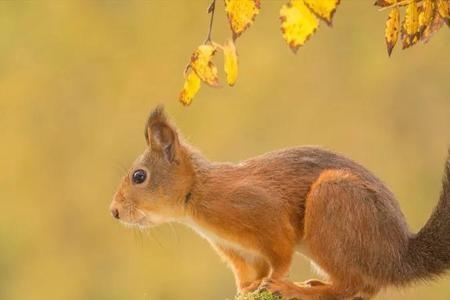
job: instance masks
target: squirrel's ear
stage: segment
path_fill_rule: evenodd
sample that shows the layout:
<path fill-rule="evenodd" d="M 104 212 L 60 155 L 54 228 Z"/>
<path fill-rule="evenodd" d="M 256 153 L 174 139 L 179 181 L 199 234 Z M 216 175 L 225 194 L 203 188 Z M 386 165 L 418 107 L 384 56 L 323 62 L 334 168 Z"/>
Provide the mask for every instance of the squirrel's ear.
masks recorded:
<path fill-rule="evenodd" d="M 153 151 L 161 152 L 166 159 L 170 162 L 172 162 L 176 160 L 179 144 L 177 133 L 175 129 L 170 125 L 165 115 L 163 106 L 157 106 L 152 112 L 149 117 L 146 125 L 145 132 L 145 137 L 148 145 L 151 149 Z"/>

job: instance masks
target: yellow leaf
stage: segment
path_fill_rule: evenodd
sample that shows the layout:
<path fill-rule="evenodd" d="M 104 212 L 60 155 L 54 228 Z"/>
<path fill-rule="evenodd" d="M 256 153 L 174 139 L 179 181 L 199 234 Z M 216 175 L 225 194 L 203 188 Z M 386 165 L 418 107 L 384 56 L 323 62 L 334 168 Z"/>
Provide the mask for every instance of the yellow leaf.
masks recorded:
<path fill-rule="evenodd" d="M 377 1 L 373 4 L 376 6 L 385 7 L 392 5 L 398 1 L 396 0 L 376 0 Z"/>
<path fill-rule="evenodd" d="M 419 36 L 418 35 L 414 35 L 411 39 L 403 30 L 401 35 L 402 41 L 402 48 L 405 49 L 406 49 L 416 44 L 419 40 Z"/>
<path fill-rule="evenodd" d="M 436 32 L 440 30 L 444 23 L 444 19 L 437 13 L 435 13 L 434 16 L 434 18 L 430 25 L 428 26 L 422 34 L 421 36 L 421 40 L 423 43 L 427 43 Z"/>
<path fill-rule="evenodd" d="M 448 0 L 438 0 L 437 3 L 437 7 L 439 15 L 449 24 L 450 18 L 450 6 Z"/>
<path fill-rule="evenodd" d="M 192 101 L 193 97 L 196 95 L 199 90 L 201 85 L 201 81 L 200 79 L 195 72 L 191 71 L 190 71 L 186 77 L 183 88 L 179 96 L 179 100 L 185 105 L 189 105 Z"/>
<path fill-rule="evenodd" d="M 304 45 L 304 44 L 317 29 L 319 25 L 319 21 L 316 17 L 305 4 L 303 0 L 290 0 L 287 4 L 283 5 L 280 11 L 281 28 L 284 38 L 294 52 L 296 52 L 300 46 Z"/>
<path fill-rule="evenodd" d="M 320 18 L 327 22 L 330 26 L 331 25 L 333 16 L 336 10 L 337 6 L 340 2 L 340 0 L 304 0 L 305 4 Z"/>
<path fill-rule="evenodd" d="M 431 23 L 433 19 L 434 9 L 434 4 L 432 0 L 423 0 L 419 15 L 419 31 L 421 36 L 425 30 Z"/>
<path fill-rule="evenodd" d="M 418 9 L 417 4 L 415 0 L 410 0 L 406 8 L 405 16 L 403 24 L 402 32 L 403 38 L 403 45 L 405 49 L 414 44 L 418 41 L 419 26 Z"/>
<path fill-rule="evenodd" d="M 238 73 L 238 65 L 237 54 L 234 42 L 231 39 L 227 41 L 227 43 L 223 46 L 224 60 L 224 71 L 225 69 L 227 83 L 232 87 L 235 83 L 237 79 Z"/>
<path fill-rule="evenodd" d="M 235 39 L 241 35 L 253 22 L 255 18 L 258 14 L 260 9 L 260 0 L 225 0 L 225 8 L 233 35 L 233 39 Z"/>
<path fill-rule="evenodd" d="M 419 40 L 419 36 L 418 35 L 414 35 L 411 39 L 403 30 L 402 35 L 402 48 L 405 49 L 410 47 L 416 44 Z"/>
<path fill-rule="evenodd" d="M 385 27 L 385 38 L 387 47 L 388 55 L 390 56 L 394 47 L 397 43 L 398 37 L 400 30 L 400 12 L 398 7 L 393 7 L 395 8 L 392 8 L 387 19 Z"/>
<path fill-rule="evenodd" d="M 191 67 L 201 80 L 211 86 L 218 86 L 218 72 L 217 68 L 212 61 L 213 56 L 216 52 L 216 48 L 212 45 L 208 44 L 203 44 L 198 47 L 196 51 L 192 54 L 191 61 Z"/>

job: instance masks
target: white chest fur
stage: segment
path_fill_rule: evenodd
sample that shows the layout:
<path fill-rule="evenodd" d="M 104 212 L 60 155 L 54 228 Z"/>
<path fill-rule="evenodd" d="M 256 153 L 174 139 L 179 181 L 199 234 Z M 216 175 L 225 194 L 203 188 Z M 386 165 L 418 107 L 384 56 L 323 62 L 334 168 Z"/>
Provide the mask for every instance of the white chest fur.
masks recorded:
<path fill-rule="evenodd" d="M 260 253 L 244 247 L 236 242 L 223 238 L 219 236 L 211 230 L 206 229 L 190 218 L 186 218 L 180 221 L 180 223 L 184 224 L 192 229 L 205 239 L 212 244 L 213 247 L 217 247 L 217 246 L 232 250 L 239 254 L 241 257 L 250 262 L 262 257 Z M 328 274 L 324 271 L 312 260 L 308 249 L 301 244 L 299 244 L 296 249 L 296 252 L 302 255 L 310 261 L 312 269 L 321 277 L 324 279 L 328 279 Z"/>
<path fill-rule="evenodd" d="M 228 239 L 222 238 L 212 231 L 204 228 L 196 222 L 190 218 L 185 218 L 180 223 L 184 224 L 192 229 L 209 242 L 215 247 L 220 247 L 232 250 L 234 251 L 247 260 L 253 260 L 261 255 L 256 252 L 246 248 L 239 244 L 235 242 Z"/>

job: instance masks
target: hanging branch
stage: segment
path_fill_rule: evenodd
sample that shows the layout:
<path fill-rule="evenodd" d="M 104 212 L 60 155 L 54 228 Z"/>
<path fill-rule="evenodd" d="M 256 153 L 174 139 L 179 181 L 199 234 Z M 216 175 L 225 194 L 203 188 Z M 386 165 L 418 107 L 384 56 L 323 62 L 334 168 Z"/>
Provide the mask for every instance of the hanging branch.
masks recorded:
<path fill-rule="evenodd" d="M 204 44 L 211 43 L 211 37 L 213 24 L 215 11 L 216 5 L 216 0 L 213 0 L 208 8 L 207 12 L 210 14 L 210 19 L 208 32 L 207 37 L 204 43 Z"/>
<path fill-rule="evenodd" d="M 190 58 L 188 65 L 185 70 L 185 81 L 182 90 L 179 95 L 179 99 L 183 105 L 189 105 L 203 84 L 214 87 L 220 86 L 218 75 L 219 71 L 213 61 L 217 53 L 223 53 L 224 63 L 223 67 L 228 85 L 233 86 L 237 80 L 238 70 L 238 59 L 235 42 L 254 22 L 261 9 L 261 0 L 224 0 L 224 7 L 228 23 L 231 30 L 231 38 L 223 43 L 212 40 L 212 31 L 216 6 L 216 0 L 211 0 L 207 12 L 210 16 L 207 34 L 205 41 L 195 49 Z M 400 40 L 402 49 L 410 48 L 420 42 L 425 43 L 446 24 L 450 27 L 450 0 L 373 0 L 380 11 L 390 10 L 385 22 L 384 37 L 389 57 Z M 284 0 L 285 4 L 281 6 L 279 14 L 281 32 L 284 39 L 291 49 L 295 53 L 317 33 L 321 23 L 331 26 L 337 8 L 342 0 Z"/>

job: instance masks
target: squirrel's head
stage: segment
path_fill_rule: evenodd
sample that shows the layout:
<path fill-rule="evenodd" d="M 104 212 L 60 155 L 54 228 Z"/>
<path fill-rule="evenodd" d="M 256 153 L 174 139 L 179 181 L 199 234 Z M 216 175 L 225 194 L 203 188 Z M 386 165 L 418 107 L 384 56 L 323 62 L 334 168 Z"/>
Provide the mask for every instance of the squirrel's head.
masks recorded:
<path fill-rule="evenodd" d="M 170 124 L 166 117 L 162 106 L 158 106 L 149 116 L 145 129 L 145 137 L 148 147 L 135 161 L 120 183 L 117 191 L 110 206 L 111 215 L 126 224 L 135 225 L 143 227 L 155 225 L 173 220 L 183 215 L 185 199 L 189 197 L 190 190 L 193 180 L 193 172 L 189 157 L 189 151 L 182 144 L 174 126 Z"/>

